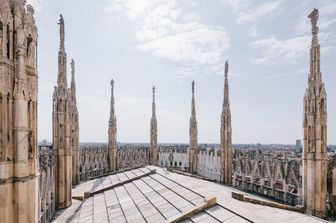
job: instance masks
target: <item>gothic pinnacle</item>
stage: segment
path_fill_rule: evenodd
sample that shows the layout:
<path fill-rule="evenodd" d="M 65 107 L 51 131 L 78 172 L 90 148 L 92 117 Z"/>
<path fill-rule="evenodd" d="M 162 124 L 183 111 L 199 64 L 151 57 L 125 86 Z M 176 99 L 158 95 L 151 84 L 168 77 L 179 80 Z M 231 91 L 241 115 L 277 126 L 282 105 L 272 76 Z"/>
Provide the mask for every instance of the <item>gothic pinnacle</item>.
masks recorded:
<path fill-rule="evenodd" d="M 193 79 L 192 84 L 192 117 L 195 117 L 196 116 L 195 105 L 195 99 L 194 95 L 195 87 L 195 82 Z"/>
<path fill-rule="evenodd" d="M 64 48 L 65 35 L 64 24 L 64 20 L 62 14 L 60 14 L 60 19 L 58 24 L 60 25 L 60 48 Z"/>
<path fill-rule="evenodd" d="M 153 102 L 155 102 L 155 87 L 154 85 L 152 89 L 153 93 Z"/>
<path fill-rule="evenodd" d="M 75 62 L 73 58 L 71 61 L 71 82 L 74 83 L 75 83 Z"/>
<path fill-rule="evenodd" d="M 113 97 L 114 85 L 114 79 L 111 79 L 111 97 Z"/>
<path fill-rule="evenodd" d="M 114 82 L 115 84 L 114 79 L 111 79 L 111 101 L 110 114 L 111 112 L 110 116 L 110 120 L 112 120 L 114 117 Z"/>
<path fill-rule="evenodd" d="M 228 85 L 228 71 L 229 65 L 227 60 L 225 63 L 225 67 L 224 80 L 225 78 L 224 85 L 224 99 L 223 108 L 224 106 L 229 104 L 229 94 L 228 90 L 229 86 Z"/>

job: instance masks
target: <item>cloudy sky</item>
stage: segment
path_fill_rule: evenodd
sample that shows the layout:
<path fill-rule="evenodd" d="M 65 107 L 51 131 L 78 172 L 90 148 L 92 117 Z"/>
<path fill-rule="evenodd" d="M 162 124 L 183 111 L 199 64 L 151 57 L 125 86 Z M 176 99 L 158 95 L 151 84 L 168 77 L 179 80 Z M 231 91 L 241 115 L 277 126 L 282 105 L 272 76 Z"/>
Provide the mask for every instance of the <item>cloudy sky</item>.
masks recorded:
<path fill-rule="evenodd" d="M 77 95 L 80 119 L 80 142 L 107 142 L 110 95 L 110 79 L 115 78 L 116 111 L 118 126 L 118 142 L 149 142 L 149 124 L 151 113 L 151 88 L 155 84 L 157 91 L 158 142 L 188 142 L 191 90 L 191 81 L 195 80 L 197 118 L 198 122 L 199 143 L 219 143 L 220 116 L 223 98 L 223 68 L 226 59 L 230 62 L 229 73 L 230 94 L 234 143 L 289 143 L 294 144 L 296 139 L 302 138 L 303 95 L 307 86 L 307 79 L 309 64 L 309 50 L 311 38 L 311 25 L 307 16 L 315 6 L 320 9 L 320 20 L 321 68 L 328 96 L 328 132 L 329 144 L 336 144 L 336 0 L 297 1 L 217 0 L 210 1 L 177 0 L 27 0 L 34 6 L 39 35 L 39 140 L 46 139 L 51 140 L 52 130 L 52 93 L 57 77 L 57 56 L 59 45 L 59 13 L 64 15 L 66 35 L 66 48 L 69 65 L 71 57 L 76 60 Z"/>

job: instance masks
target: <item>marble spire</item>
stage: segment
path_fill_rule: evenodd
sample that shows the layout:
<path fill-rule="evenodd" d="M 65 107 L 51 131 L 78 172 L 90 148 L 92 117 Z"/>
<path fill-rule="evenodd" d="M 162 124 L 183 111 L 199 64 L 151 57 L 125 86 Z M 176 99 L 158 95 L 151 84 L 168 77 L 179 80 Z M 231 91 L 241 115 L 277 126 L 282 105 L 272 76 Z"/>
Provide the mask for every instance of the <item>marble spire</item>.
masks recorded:
<path fill-rule="evenodd" d="M 155 94 L 155 87 L 154 85 L 152 89 L 153 93 L 152 110 L 152 114 L 150 128 L 150 163 L 153 165 L 157 165 L 158 163 L 158 154 L 157 135 L 157 124 L 156 113 Z"/>
<path fill-rule="evenodd" d="M 58 208 L 62 208 L 69 207 L 72 202 L 72 154 L 73 150 L 72 145 L 72 136 L 71 131 L 72 123 L 70 118 L 71 116 L 71 93 L 67 86 L 67 61 L 64 43 L 65 36 L 64 29 L 64 21 L 62 15 L 60 15 L 59 26 L 60 24 L 60 46 L 58 54 L 58 85 L 55 87 L 53 97 L 53 147 L 57 154 L 58 165 L 56 175 L 56 204 Z"/>
<path fill-rule="evenodd" d="M 75 72 L 75 62 L 72 58 L 71 63 L 71 78 L 70 95 L 71 93 L 69 100 L 70 100 L 70 104 L 69 108 L 70 114 L 69 118 L 70 120 L 70 126 L 71 130 L 70 134 L 71 140 L 70 144 L 72 152 L 72 181 L 73 185 L 77 185 L 79 183 L 80 179 L 80 168 L 79 170 L 80 162 L 79 137 L 79 117 L 77 105 L 76 94 Z"/>
<path fill-rule="evenodd" d="M 317 25 L 319 14 L 318 10 L 314 9 L 309 15 L 308 18 L 310 18 L 312 27 L 312 39 L 310 53 L 310 72 L 308 78 L 308 86 L 304 98 L 303 130 L 304 134 L 304 143 L 302 157 L 302 167 L 303 171 L 302 176 L 302 184 L 303 204 L 305 207 L 307 213 L 323 218 L 327 215 L 326 199 L 327 189 L 327 115 L 327 97 L 320 69 L 320 46 L 318 40 L 319 27 Z"/>
<path fill-rule="evenodd" d="M 190 142 L 189 147 L 189 172 L 193 174 L 197 174 L 197 170 L 198 158 L 197 159 L 198 153 L 198 137 L 197 122 L 196 117 L 195 98 L 194 94 L 195 90 L 195 83 L 196 82 L 192 81 L 192 91 L 191 110 L 189 138 Z"/>
<path fill-rule="evenodd" d="M 111 95 L 110 114 L 109 122 L 108 137 L 108 160 L 109 172 L 113 172 L 118 170 L 118 159 L 117 154 L 118 156 L 117 150 L 118 152 L 117 143 L 117 124 L 115 112 L 114 103 L 115 103 L 114 98 L 114 81 L 112 78 L 111 83 Z"/>
<path fill-rule="evenodd" d="M 72 100 L 75 104 L 76 102 L 76 90 L 75 75 L 75 62 L 73 58 L 71 61 L 71 94 Z"/>
<path fill-rule="evenodd" d="M 64 20 L 62 15 L 60 15 L 60 19 L 58 25 L 59 23 L 60 29 L 59 33 L 60 37 L 60 46 L 58 54 L 58 85 L 66 88 L 67 86 L 67 58 L 65 50 L 65 43 L 64 45 L 65 39 L 65 35 Z"/>
<path fill-rule="evenodd" d="M 224 85 L 224 96 L 222 112 L 221 117 L 220 140 L 221 164 L 221 182 L 227 185 L 231 185 L 232 183 L 232 134 L 231 119 L 231 115 L 229 97 L 228 71 L 229 66 L 228 61 L 226 61 L 225 65 L 224 80 L 225 78 Z"/>

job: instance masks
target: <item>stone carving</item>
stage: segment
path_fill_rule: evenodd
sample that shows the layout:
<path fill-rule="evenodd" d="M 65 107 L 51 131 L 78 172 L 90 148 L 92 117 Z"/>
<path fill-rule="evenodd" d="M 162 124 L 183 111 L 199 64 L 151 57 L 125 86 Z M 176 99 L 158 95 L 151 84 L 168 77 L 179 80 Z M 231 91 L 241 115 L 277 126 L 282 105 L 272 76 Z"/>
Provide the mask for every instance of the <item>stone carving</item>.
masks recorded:
<path fill-rule="evenodd" d="M 64 42 L 65 38 L 65 33 L 64 24 L 64 20 L 62 15 L 60 15 L 60 17 L 58 25 L 60 25 L 60 38 L 61 44 Z"/>
<path fill-rule="evenodd" d="M 35 67 L 35 55 L 36 55 L 34 42 L 30 42 L 30 44 L 28 46 L 28 55 L 27 53 L 28 61 L 28 65 L 32 67 Z"/>
<path fill-rule="evenodd" d="M 38 203 L 35 202 L 38 198 L 37 190 L 32 189 L 38 187 L 36 178 L 38 173 L 37 165 L 38 161 L 35 153 L 37 149 L 36 134 L 37 136 L 37 110 L 32 108 L 36 108 L 37 102 L 37 97 L 31 98 L 28 93 L 34 88 L 38 87 L 36 70 L 27 70 L 26 66 L 29 62 L 27 57 L 26 38 L 28 35 L 28 26 L 32 26 L 30 35 L 37 36 L 37 30 L 35 24 L 28 25 L 30 19 L 28 15 L 30 13 L 26 9 L 26 2 L 21 0 L 13 1 L 6 0 L 0 2 L 0 51 L 2 62 L 0 65 L 0 101 L 1 105 L 0 126 L 0 153 L 2 153 L 1 162 L 1 181 L 6 183 L 0 185 L 0 197 L 7 199 L 3 199 L 0 210 L 0 222 L 6 222 L 10 223 L 19 221 L 22 222 L 35 222 L 38 217 Z"/>
<path fill-rule="evenodd" d="M 310 72 L 308 82 L 308 86 L 305 93 L 304 102 L 303 127 L 304 131 L 304 144 L 302 157 L 303 179 L 303 184 L 302 188 L 303 192 L 303 205 L 305 206 L 308 213 L 324 218 L 327 213 L 326 203 L 327 185 L 327 171 L 326 166 L 327 158 L 327 118 L 326 101 L 327 101 L 324 84 L 323 85 L 320 69 L 320 46 L 318 42 L 318 31 L 317 22 L 319 15 L 318 10 L 314 9 L 308 17 L 311 19 L 312 31 L 312 43 L 310 51 Z M 315 106 L 321 103 L 324 105 Z"/>
<path fill-rule="evenodd" d="M 29 148 L 28 151 L 28 157 L 29 159 L 33 159 L 34 157 L 35 140 L 35 138 L 33 134 L 33 131 L 29 131 L 28 138 L 29 147 L 27 148 Z"/>
<path fill-rule="evenodd" d="M 319 13 L 317 9 L 315 7 L 314 10 L 309 14 L 308 18 L 312 19 L 311 20 L 311 22 L 313 33 L 313 34 L 317 34 L 318 32 L 317 22 L 319 17 Z"/>

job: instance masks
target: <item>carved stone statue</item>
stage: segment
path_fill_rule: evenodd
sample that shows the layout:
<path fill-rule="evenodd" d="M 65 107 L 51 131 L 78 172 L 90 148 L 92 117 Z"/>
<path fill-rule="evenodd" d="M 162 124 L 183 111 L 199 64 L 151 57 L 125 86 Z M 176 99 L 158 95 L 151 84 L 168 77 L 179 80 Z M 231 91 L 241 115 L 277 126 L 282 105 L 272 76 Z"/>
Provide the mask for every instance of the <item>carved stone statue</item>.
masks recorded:
<path fill-rule="evenodd" d="M 319 18 L 319 14 L 318 9 L 315 8 L 309 15 L 308 18 L 312 19 L 311 20 L 312 27 L 316 27 L 318 18 Z"/>
<path fill-rule="evenodd" d="M 60 19 L 58 24 L 60 25 L 60 38 L 62 42 L 64 42 L 65 36 L 64 24 L 64 20 L 62 15 L 60 15 Z"/>
<path fill-rule="evenodd" d="M 36 67 L 34 66 L 35 62 L 35 47 L 33 42 L 31 42 L 28 47 L 28 65 L 32 66 L 30 67 Z"/>
<path fill-rule="evenodd" d="M 34 138 L 33 131 L 29 131 L 28 136 L 28 141 L 29 145 L 28 156 L 29 159 L 33 159 L 34 157 Z"/>
<path fill-rule="evenodd" d="M 317 22 L 319 17 L 319 13 L 318 9 L 314 8 L 314 9 L 308 16 L 308 18 L 312 19 L 311 20 L 312 30 L 313 34 L 317 34 L 318 32 Z"/>
<path fill-rule="evenodd" d="M 71 61 L 71 68 L 72 72 L 75 72 L 75 63 L 73 59 Z"/>

